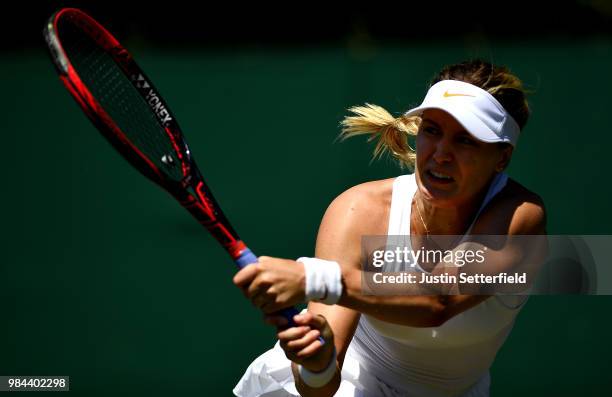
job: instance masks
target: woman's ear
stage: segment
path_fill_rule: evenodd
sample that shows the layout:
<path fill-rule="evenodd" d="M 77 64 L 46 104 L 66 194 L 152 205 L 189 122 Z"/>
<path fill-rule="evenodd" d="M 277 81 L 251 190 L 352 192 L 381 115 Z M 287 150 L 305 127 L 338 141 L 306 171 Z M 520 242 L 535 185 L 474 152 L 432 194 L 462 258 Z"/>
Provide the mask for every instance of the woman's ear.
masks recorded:
<path fill-rule="evenodd" d="M 500 172 L 504 171 L 507 167 L 510 161 L 513 151 L 513 146 L 509 144 L 504 144 L 504 145 L 501 150 L 501 155 L 499 160 L 496 166 L 496 172 Z"/>

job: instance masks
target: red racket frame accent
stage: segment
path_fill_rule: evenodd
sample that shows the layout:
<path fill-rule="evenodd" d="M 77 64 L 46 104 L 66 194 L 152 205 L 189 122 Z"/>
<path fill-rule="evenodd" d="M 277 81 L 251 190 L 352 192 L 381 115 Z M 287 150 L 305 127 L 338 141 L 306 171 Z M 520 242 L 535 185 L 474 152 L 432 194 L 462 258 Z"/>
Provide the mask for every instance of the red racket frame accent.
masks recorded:
<path fill-rule="evenodd" d="M 82 11 L 72 8 L 65 8 L 54 14 L 50 19 L 44 33 L 52 58 L 62 82 L 82 109 L 103 135 L 122 155 L 128 161 L 143 174 L 173 195 L 215 238 L 228 252 L 235 261 L 246 248 L 219 207 L 190 154 L 188 147 L 179 127 L 165 102 L 126 49 L 100 24 Z M 133 82 L 135 76 L 142 77 L 150 89 L 154 91 L 165 108 L 172 117 L 166 124 L 161 124 L 172 143 L 184 177 L 179 183 L 166 177 L 150 159 L 134 145 L 122 130 L 118 127 L 82 81 L 61 44 L 58 22 L 63 18 L 69 18 L 113 58 L 116 63 Z M 136 89 L 143 95 L 138 86 L 134 83 Z"/>

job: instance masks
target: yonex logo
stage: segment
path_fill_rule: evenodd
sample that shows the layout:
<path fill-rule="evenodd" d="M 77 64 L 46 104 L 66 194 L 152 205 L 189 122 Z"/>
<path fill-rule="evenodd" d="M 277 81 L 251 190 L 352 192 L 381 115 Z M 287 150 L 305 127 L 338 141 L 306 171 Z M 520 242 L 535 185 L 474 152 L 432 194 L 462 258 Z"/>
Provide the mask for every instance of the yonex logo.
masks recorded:
<path fill-rule="evenodd" d="M 144 77 L 140 74 L 136 75 L 132 75 L 132 80 L 137 88 L 142 89 L 140 88 L 145 88 L 145 89 L 150 87 L 146 80 L 145 81 Z"/>
<path fill-rule="evenodd" d="M 164 125 L 172 119 L 170 116 L 168 111 L 163 104 L 160 99 L 154 91 L 150 88 L 149 92 L 145 98 L 153 111 L 155 112 L 157 116 Z"/>
<path fill-rule="evenodd" d="M 165 106 L 159 97 L 150 86 L 149 84 L 141 74 L 136 75 L 132 75 L 131 78 L 136 88 L 140 90 L 148 90 L 148 92 L 146 91 L 145 99 L 153 111 L 164 126 L 170 121 L 173 120 Z"/>

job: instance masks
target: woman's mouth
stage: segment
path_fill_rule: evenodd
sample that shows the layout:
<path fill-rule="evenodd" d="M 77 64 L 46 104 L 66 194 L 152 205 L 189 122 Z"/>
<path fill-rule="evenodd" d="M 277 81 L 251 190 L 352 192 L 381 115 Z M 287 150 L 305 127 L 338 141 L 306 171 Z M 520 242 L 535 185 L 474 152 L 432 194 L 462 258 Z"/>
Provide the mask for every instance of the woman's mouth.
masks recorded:
<path fill-rule="evenodd" d="M 429 179 L 435 183 L 442 184 L 448 184 L 453 182 L 455 180 L 451 176 L 442 172 L 439 172 L 431 170 L 426 170 L 426 174 L 429 178 Z"/>

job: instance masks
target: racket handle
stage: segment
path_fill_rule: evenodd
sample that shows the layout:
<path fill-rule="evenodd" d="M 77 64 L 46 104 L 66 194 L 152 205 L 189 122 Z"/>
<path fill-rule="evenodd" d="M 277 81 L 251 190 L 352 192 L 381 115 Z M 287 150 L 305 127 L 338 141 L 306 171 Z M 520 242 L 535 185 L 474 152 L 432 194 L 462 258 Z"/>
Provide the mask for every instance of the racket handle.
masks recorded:
<path fill-rule="evenodd" d="M 257 263 L 258 261 L 257 257 L 255 255 L 249 248 L 245 248 L 245 249 L 241 251 L 240 256 L 236 259 L 235 260 L 236 265 L 241 269 L 245 267 L 250 264 Z"/>
<path fill-rule="evenodd" d="M 257 263 L 257 258 L 253 252 L 249 249 L 245 248 L 237 259 L 235 259 L 235 262 L 240 269 L 245 267 L 250 264 Z M 286 326 L 282 327 L 282 329 L 293 327 L 296 325 L 293 319 L 294 316 L 300 312 L 294 307 L 289 307 L 281 310 L 275 313 L 283 316 L 288 322 Z M 319 340 L 322 344 L 326 344 L 325 343 L 324 339 L 319 335 Z"/>

